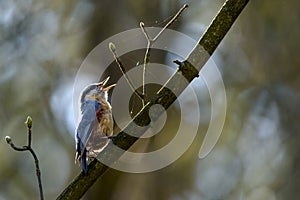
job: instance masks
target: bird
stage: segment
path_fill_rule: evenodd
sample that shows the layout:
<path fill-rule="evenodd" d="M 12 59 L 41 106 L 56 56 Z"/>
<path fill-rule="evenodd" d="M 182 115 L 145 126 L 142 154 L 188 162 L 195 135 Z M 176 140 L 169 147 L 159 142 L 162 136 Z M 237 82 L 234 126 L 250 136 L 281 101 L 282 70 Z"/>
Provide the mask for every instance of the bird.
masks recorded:
<path fill-rule="evenodd" d="M 116 83 L 106 87 L 105 86 L 110 78 L 111 77 L 107 77 L 106 79 L 98 83 L 94 83 L 87 86 L 83 89 L 80 95 L 79 102 L 79 122 L 76 128 L 75 132 L 76 152 L 75 159 L 75 163 L 79 163 L 81 165 L 83 173 L 87 175 L 88 167 L 88 160 L 91 158 L 96 158 L 99 153 L 108 145 L 110 137 L 113 135 L 113 125 L 112 108 L 108 100 L 108 91 L 116 85 Z"/>

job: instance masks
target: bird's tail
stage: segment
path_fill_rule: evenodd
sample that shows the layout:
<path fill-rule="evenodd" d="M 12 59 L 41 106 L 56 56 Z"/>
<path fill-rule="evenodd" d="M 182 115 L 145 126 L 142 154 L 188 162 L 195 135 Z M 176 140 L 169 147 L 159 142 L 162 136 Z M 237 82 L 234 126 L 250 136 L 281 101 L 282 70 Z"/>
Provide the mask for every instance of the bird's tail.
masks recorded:
<path fill-rule="evenodd" d="M 87 174 L 88 162 L 87 156 L 87 152 L 86 148 L 85 148 L 82 155 L 81 160 L 81 166 L 84 174 Z"/>
<path fill-rule="evenodd" d="M 76 147 L 75 163 L 80 163 L 84 174 L 88 173 L 87 172 L 88 165 L 87 150 L 85 147 L 83 150 L 82 146 L 83 146 L 80 140 L 78 140 Z"/>

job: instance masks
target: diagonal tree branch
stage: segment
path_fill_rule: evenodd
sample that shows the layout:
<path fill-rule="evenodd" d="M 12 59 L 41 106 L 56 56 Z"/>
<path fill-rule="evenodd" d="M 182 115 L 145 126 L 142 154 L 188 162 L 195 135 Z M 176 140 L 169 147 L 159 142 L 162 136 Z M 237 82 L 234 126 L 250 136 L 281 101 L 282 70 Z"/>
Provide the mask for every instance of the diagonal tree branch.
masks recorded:
<path fill-rule="evenodd" d="M 249 0 L 227 0 L 199 41 L 197 46 L 193 49 L 188 57 L 185 61 L 173 61 L 179 65 L 178 69 L 162 88 L 158 92 L 151 101 L 147 103 L 143 110 L 142 109 L 129 125 L 115 137 L 112 139 L 114 144 L 126 150 L 130 148 L 138 139 L 125 133 L 127 132 L 137 132 L 134 128 L 134 122 L 140 126 L 145 126 L 149 124 L 150 120 L 148 114 L 149 108 L 155 104 L 161 104 L 166 110 L 177 98 L 174 93 L 180 94 L 194 78 L 198 76 L 200 70 L 215 50 L 233 24 L 241 12 L 247 4 Z M 86 175 L 81 174 L 75 178 L 65 190 L 58 196 L 57 200 L 76 199 L 80 199 L 85 193 L 95 182 L 100 176 L 106 172 L 109 168 L 95 159 L 89 164 L 89 169 Z M 113 151 L 112 153 L 109 148 L 103 151 L 103 154 L 111 160 L 111 162 L 115 161 L 120 155 L 115 156 Z M 146 128 L 138 132 L 137 135 L 142 135 L 146 130 Z M 160 112 L 155 114 L 159 116 Z"/>

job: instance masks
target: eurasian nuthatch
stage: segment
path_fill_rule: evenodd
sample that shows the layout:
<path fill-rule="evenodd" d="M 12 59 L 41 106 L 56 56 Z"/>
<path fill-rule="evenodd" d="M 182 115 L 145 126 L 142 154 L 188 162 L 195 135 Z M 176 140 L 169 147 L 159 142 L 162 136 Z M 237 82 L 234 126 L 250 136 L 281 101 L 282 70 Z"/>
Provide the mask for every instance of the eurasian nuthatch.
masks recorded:
<path fill-rule="evenodd" d="M 97 154 L 101 152 L 107 145 L 109 141 L 109 137 L 113 135 L 113 124 L 112 109 L 110 104 L 108 101 L 108 96 L 107 92 L 117 84 L 111 85 L 107 87 L 104 87 L 108 81 L 109 77 L 103 81 L 98 83 L 94 83 L 89 85 L 81 91 L 80 102 L 80 117 L 78 125 L 76 129 L 75 137 L 76 141 L 76 151 L 75 162 L 81 162 L 82 170 L 86 175 L 87 171 L 88 159 L 97 157 Z"/>

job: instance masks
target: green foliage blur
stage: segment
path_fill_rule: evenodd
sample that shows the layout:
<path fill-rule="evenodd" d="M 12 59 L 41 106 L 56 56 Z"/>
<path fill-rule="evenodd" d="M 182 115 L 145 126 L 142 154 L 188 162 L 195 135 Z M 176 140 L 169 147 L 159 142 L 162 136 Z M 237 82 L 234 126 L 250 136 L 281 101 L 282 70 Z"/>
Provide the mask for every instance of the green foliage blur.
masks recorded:
<path fill-rule="evenodd" d="M 110 170 L 90 189 L 83 199 L 128 199 L 132 200 L 175 199 L 245 199 L 249 200 L 272 199 L 300 199 L 298 189 L 300 184 L 299 161 L 300 78 L 299 57 L 300 29 L 298 25 L 300 20 L 300 3 L 296 0 L 285 1 L 273 0 L 259 1 L 251 0 L 213 55 L 214 60 L 222 73 L 227 95 L 227 112 L 225 124 L 221 137 L 214 149 L 206 158 L 200 160 L 197 155 L 209 122 L 204 120 L 198 130 L 199 134 L 189 149 L 179 160 L 167 167 L 158 171 L 144 174 L 132 174 Z M 193 0 L 183 1 L 167 0 L 163 1 L 129 0 L 104 1 L 80 0 L 59 1 L 17 0 L 1 0 L 0 5 L 0 150 L 0 199 L 38 199 L 38 190 L 33 160 L 30 154 L 15 152 L 5 143 L 5 136 L 9 135 L 17 146 L 25 145 L 27 139 L 25 121 L 28 114 L 33 118 L 32 137 L 32 146 L 39 158 L 41 167 L 45 198 L 50 200 L 56 198 L 81 170 L 74 163 L 75 148 L 74 133 L 76 121 L 73 116 L 72 90 L 76 73 L 84 59 L 93 48 L 108 37 L 131 28 L 137 28 L 141 20 L 148 26 L 163 26 L 184 3 L 188 3 L 189 7 L 171 28 L 188 35 L 197 40 L 211 21 L 224 2 L 219 0 Z M 201 115 L 205 120 L 210 118 L 210 102 L 205 91 L 198 101 L 204 111 Z M 166 138 L 161 137 L 150 142 L 150 146 L 163 146 L 173 135 L 172 120 Z M 137 62 L 142 62 L 143 54 L 138 54 L 124 59 L 125 66 L 134 67 Z M 121 74 L 116 67 L 109 70 L 109 74 Z M 167 56 L 153 52 L 153 59 L 158 55 L 162 61 Z M 175 116 L 180 112 L 173 106 L 170 111 Z"/>

